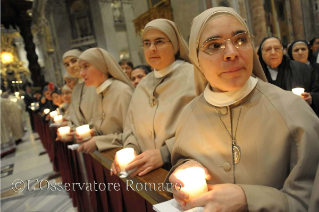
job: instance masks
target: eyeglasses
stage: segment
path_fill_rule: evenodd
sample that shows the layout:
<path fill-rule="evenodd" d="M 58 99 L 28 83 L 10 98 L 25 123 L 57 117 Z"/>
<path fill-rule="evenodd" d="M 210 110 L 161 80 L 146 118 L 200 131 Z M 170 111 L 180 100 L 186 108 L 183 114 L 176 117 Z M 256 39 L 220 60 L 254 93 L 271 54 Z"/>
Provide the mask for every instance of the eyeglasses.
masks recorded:
<path fill-rule="evenodd" d="M 143 45 L 140 47 L 146 49 L 150 48 L 153 43 L 155 47 L 160 48 L 164 46 L 166 42 L 167 43 L 172 41 L 167 40 L 169 41 L 166 41 L 162 39 L 157 39 L 159 40 L 155 40 L 154 42 L 147 41 L 143 41 Z"/>
<path fill-rule="evenodd" d="M 272 49 L 274 49 L 275 53 L 277 53 L 282 52 L 283 48 L 284 47 L 275 46 L 273 47 L 268 47 L 265 49 L 262 50 L 268 54 L 271 53 Z"/>
<path fill-rule="evenodd" d="M 205 41 L 203 45 L 199 47 L 199 51 L 200 50 L 210 55 L 212 55 L 220 53 L 226 48 L 226 41 L 231 41 L 234 46 L 238 49 L 251 47 L 250 40 L 254 37 L 247 32 L 243 32 L 236 35 L 229 39 L 213 38 L 211 38 L 206 41 Z"/>

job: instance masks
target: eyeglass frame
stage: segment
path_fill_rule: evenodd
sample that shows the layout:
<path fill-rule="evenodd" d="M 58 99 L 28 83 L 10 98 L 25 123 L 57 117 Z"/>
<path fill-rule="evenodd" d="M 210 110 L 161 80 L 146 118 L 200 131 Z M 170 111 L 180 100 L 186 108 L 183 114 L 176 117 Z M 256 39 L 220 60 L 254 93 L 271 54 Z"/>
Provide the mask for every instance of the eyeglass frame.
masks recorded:
<path fill-rule="evenodd" d="M 150 42 L 150 46 L 149 47 L 145 47 L 145 46 L 143 43 L 141 46 L 142 49 L 146 48 L 149 49 L 152 45 L 153 44 L 157 49 L 157 45 L 159 45 L 155 43 L 158 41 L 163 41 L 164 43 L 163 44 L 170 42 L 172 42 L 170 40 L 164 41 L 166 40 L 160 39 L 156 40 L 154 42 Z M 144 41 L 143 42 L 144 44 Z"/>
<path fill-rule="evenodd" d="M 249 41 L 247 42 L 251 42 L 251 40 L 255 37 L 247 31 L 246 31 L 239 33 L 235 35 L 231 38 L 225 39 L 217 38 L 224 41 L 223 43 L 224 47 L 222 48 L 221 46 L 222 51 L 219 51 L 215 53 L 211 53 L 204 51 L 208 48 L 204 49 L 205 42 L 206 43 L 212 40 L 217 40 L 216 38 L 212 38 L 207 40 L 199 47 L 198 46 L 198 50 L 202 51 L 210 55 L 215 55 L 219 53 L 222 53 L 226 47 L 226 41 L 231 41 L 231 42 L 234 46 L 236 49 L 240 49 L 242 47 L 236 47 L 232 41 L 233 38 L 241 34 L 247 34 L 247 37 Z"/>

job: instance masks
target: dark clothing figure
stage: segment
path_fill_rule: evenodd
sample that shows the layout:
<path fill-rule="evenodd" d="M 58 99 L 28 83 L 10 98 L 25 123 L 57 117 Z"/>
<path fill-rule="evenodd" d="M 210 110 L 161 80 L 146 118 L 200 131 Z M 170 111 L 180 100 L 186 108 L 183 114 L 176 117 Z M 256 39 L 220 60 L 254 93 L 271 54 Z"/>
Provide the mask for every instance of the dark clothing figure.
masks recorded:
<path fill-rule="evenodd" d="M 32 103 L 36 101 L 33 96 L 32 93 L 30 93 L 26 92 L 24 99 L 25 104 L 26 106 L 25 110 L 28 112 L 30 119 L 32 129 L 34 132 L 34 123 L 33 116 L 31 108 L 30 109 L 31 103 Z"/>
<path fill-rule="evenodd" d="M 312 98 L 312 104 L 310 105 L 318 117 L 319 115 L 319 74 L 315 72 L 311 66 L 304 63 L 298 62 L 299 61 L 290 60 L 288 56 L 284 55 L 283 56 L 281 64 L 276 68 L 278 72 L 277 79 L 273 80 L 270 73 L 269 68 L 263 59 L 262 54 L 262 46 L 265 40 L 269 38 L 265 38 L 260 45 L 257 53 L 261 64 L 265 74 L 269 83 L 273 84 L 285 90 L 291 91 L 294 88 L 299 87 L 304 88 L 306 92 L 310 94 Z"/>

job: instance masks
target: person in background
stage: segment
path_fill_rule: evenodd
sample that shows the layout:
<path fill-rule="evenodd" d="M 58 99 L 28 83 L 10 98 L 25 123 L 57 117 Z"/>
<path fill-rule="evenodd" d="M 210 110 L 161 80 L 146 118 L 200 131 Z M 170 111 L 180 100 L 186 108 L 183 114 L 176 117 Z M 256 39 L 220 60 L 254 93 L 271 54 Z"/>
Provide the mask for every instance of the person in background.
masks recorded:
<path fill-rule="evenodd" d="M 81 75 L 85 80 L 85 86 L 94 86 L 99 99 L 98 103 L 94 109 L 93 120 L 93 124 L 95 135 L 90 139 L 84 142 L 77 138 L 78 142 L 82 143 L 78 150 L 80 152 L 87 153 L 91 153 L 98 149 L 98 151 L 102 151 L 123 146 L 122 141 L 123 126 L 125 121 L 126 115 L 134 89 L 127 75 L 122 71 L 120 67 L 110 55 L 108 52 L 100 48 L 91 48 L 82 53 L 79 58 L 79 64 L 81 68 Z"/>
<path fill-rule="evenodd" d="M 61 126 L 67 126 L 70 119 L 70 112 L 69 107 L 71 103 L 72 94 L 72 90 L 66 84 L 62 87 L 61 91 L 61 95 L 63 102 L 63 103 L 60 107 L 62 111 L 63 115 L 63 120 L 64 120 Z"/>
<path fill-rule="evenodd" d="M 147 63 L 156 69 L 150 73 L 139 83 L 134 92 L 127 115 L 123 136 L 124 148 L 133 148 L 138 156 L 134 160 L 126 169 L 128 171 L 137 168 L 137 170 L 131 174 L 132 177 L 137 175 L 142 176 L 155 169 L 162 167 L 168 169 L 171 165 L 170 154 L 175 141 L 175 131 L 178 118 L 184 107 L 195 97 L 194 76 L 194 71 L 188 56 L 188 46 L 179 31 L 175 23 L 166 19 L 157 19 L 150 22 L 145 26 L 142 37 L 144 53 Z M 112 174 L 120 173 L 116 158 L 112 165 Z"/>
<path fill-rule="evenodd" d="M 310 63 L 315 63 L 319 64 L 319 37 L 316 37 L 309 41 L 310 49 Z"/>
<path fill-rule="evenodd" d="M 259 59 L 265 74 L 269 83 L 273 84 L 285 90 L 292 91 L 293 87 L 294 88 L 300 87 L 305 89 L 305 92 L 301 95 L 304 100 L 311 106 L 317 115 L 319 115 L 319 78 L 311 66 L 294 60 L 290 60 L 288 56 L 283 54 L 282 44 L 280 39 L 276 37 L 265 37 L 261 43 L 258 51 Z"/>
<path fill-rule="evenodd" d="M 151 72 L 151 70 L 149 66 L 144 65 L 140 65 L 135 67 L 134 67 L 131 73 L 131 81 L 135 88 L 138 84 L 145 76 Z"/>
<path fill-rule="evenodd" d="M 41 92 L 39 91 L 35 91 L 34 98 L 36 101 L 40 101 L 40 100 L 42 96 Z"/>
<path fill-rule="evenodd" d="M 32 103 L 36 101 L 36 100 L 33 96 L 32 91 L 30 86 L 26 86 L 25 93 L 24 101 L 25 103 L 25 110 L 28 112 L 31 124 L 32 130 L 34 131 L 35 127 L 34 129 L 34 125 L 33 114 L 31 108 L 30 109 L 31 103 Z"/>
<path fill-rule="evenodd" d="M 172 154 L 172 162 L 174 166 L 169 174 L 169 181 L 174 185 L 181 183 L 182 189 L 172 189 L 175 199 L 181 204 L 183 211 L 196 207 L 204 207 L 204 211 L 301 211 L 306 212 L 309 206 L 310 196 L 313 189 L 316 170 L 319 160 L 319 120 L 311 109 L 301 98 L 289 92 L 283 90 L 267 82 L 255 52 L 252 45 L 252 37 L 244 19 L 240 17 L 234 9 L 227 7 L 215 7 L 205 11 L 196 17 L 192 23 L 189 44 L 190 57 L 195 66 L 195 84 L 197 97 L 184 108 L 176 129 L 176 139 Z M 177 179 L 175 174 L 181 170 L 190 167 L 201 167 L 206 173 L 208 192 L 189 200 L 189 194 L 183 192 L 183 182 Z"/>
<path fill-rule="evenodd" d="M 51 94 L 51 98 L 54 105 L 60 107 L 63 103 L 62 97 L 61 95 L 61 91 L 59 90 L 54 90 Z"/>
<path fill-rule="evenodd" d="M 66 72 L 63 77 L 67 86 L 72 90 L 73 90 L 73 88 L 77 85 L 78 81 L 78 78 L 77 77 L 73 77 L 67 72 Z"/>
<path fill-rule="evenodd" d="M 119 61 L 119 64 L 125 74 L 130 78 L 132 69 L 133 69 L 133 63 L 130 61 L 126 60 L 123 60 Z"/>
<path fill-rule="evenodd" d="M 311 52 L 309 47 L 307 41 L 303 40 L 297 40 L 293 42 L 292 42 L 288 49 L 288 53 L 289 57 L 291 60 L 295 60 L 312 66 L 313 70 L 315 70 L 316 73 L 319 74 L 319 64 L 318 64 L 313 60 L 311 60 Z"/>

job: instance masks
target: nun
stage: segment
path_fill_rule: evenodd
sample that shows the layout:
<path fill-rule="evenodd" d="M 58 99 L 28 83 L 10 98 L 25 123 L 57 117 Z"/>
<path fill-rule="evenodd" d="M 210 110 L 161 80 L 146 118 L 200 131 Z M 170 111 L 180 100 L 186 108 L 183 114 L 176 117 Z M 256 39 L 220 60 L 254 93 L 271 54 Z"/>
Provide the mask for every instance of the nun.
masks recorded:
<path fill-rule="evenodd" d="M 91 48 L 82 53 L 79 58 L 79 64 L 81 68 L 81 75 L 84 80 L 85 86 L 94 86 L 96 90 L 96 95 L 98 95 L 98 100 L 97 107 L 94 111 L 93 116 L 93 120 L 94 136 L 90 139 L 86 141 L 82 141 L 82 145 L 78 149 L 79 152 L 88 153 L 93 153 L 95 150 L 102 151 L 118 147 L 122 147 L 122 139 L 123 127 L 130 102 L 134 89 L 134 88 L 126 74 L 122 71 L 120 66 L 115 61 L 108 52 L 100 48 Z M 95 105 L 91 105 L 93 109 Z M 81 141 L 81 138 L 76 140 Z"/>
<path fill-rule="evenodd" d="M 77 85 L 78 81 L 78 78 L 77 77 L 73 77 L 67 72 L 66 72 L 63 77 L 67 86 L 72 90 L 73 90 L 73 88 Z"/>
<path fill-rule="evenodd" d="M 84 80 L 80 74 L 80 68 L 78 64 L 78 58 L 82 52 L 76 49 L 68 51 L 64 53 L 63 58 L 63 63 L 66 69 L 70 76 L 78 79 L 78 84 L 73 87 L 72 94 L 72 99 L 71 104 L 69 107 L 70 112 L 70 116 L 69 125 L 72 129 L 74 131 L 76 127 L 78 127 L 82 125 L 89 124 L 92 129 L 93 125 L 93 120 L 92 120 L 94 108 L 95 107 L 91 107 L 97 103 L 98 96 L 96 95 L 95 88 L 91 86 L 89 87 L 85 86 Z M 62 141 L 73 141 L 72 133 L 70 133 L 67 139 Z M 58 139 L 61 140 L 58 132 Z M 93 134 L 93 129 L 90 133 Z"/>
<path fill-rule="evenodd" d="M 194 18 L 191 28 L 190 39 L 190 57 L 195 67 L 195 82 L 197 97 L 184 108 L 177 126 L 176 139 L 172 154 L 172 162 L 174 166 L 168 175 L 170 183 L 183 183 L 177 179 L 175 173 L 188 167 L 202 167 L 206 172 L 208 191 L 197 198 L 189 199 L 189 195 L 182 191 L 173 190 L 175 198 L 185 210 L 195 207 L 202 206 L 207 211 L 283 211 L 307 211 L 313 186 L 317 167 L 319 160 L 319 120 L 305 101 L 290 92 L 281 89 L 267 82 L 252 44 L 252 36 L 244 20 L 238 15 L 234 9 L 227 7 L 216 7 L 207 10 Z"/>
<path fill-rule="evenodd" d="M 131 101 L 124 128 L 123 139 L 125 148 L 129 147 L 133 148 L 138 155 L 126 169 L 128 171 L 137 168 L 131 175 L 132 177 L 137 175 L 141 176 L 157 168 L 163 167 L 169 169 L 171 163 L 170 158 L 170 153 L 174 144 L 174 138 L 177 121 L 182 110 L 195 96 L 193 64 L 191 66 L 188 54 L 188 48 L 177 27 L 174 22 L 164 19 L 157 19 L 148 23 L 145 27 L 142 35 L 144 55 L 146 60 L 149 65 L 155 68 L 155 70 L 142 79 L 137 86 Z M 112 168 L 113 174 L 119 173 L 119 169 L 116 158 Z"/>

